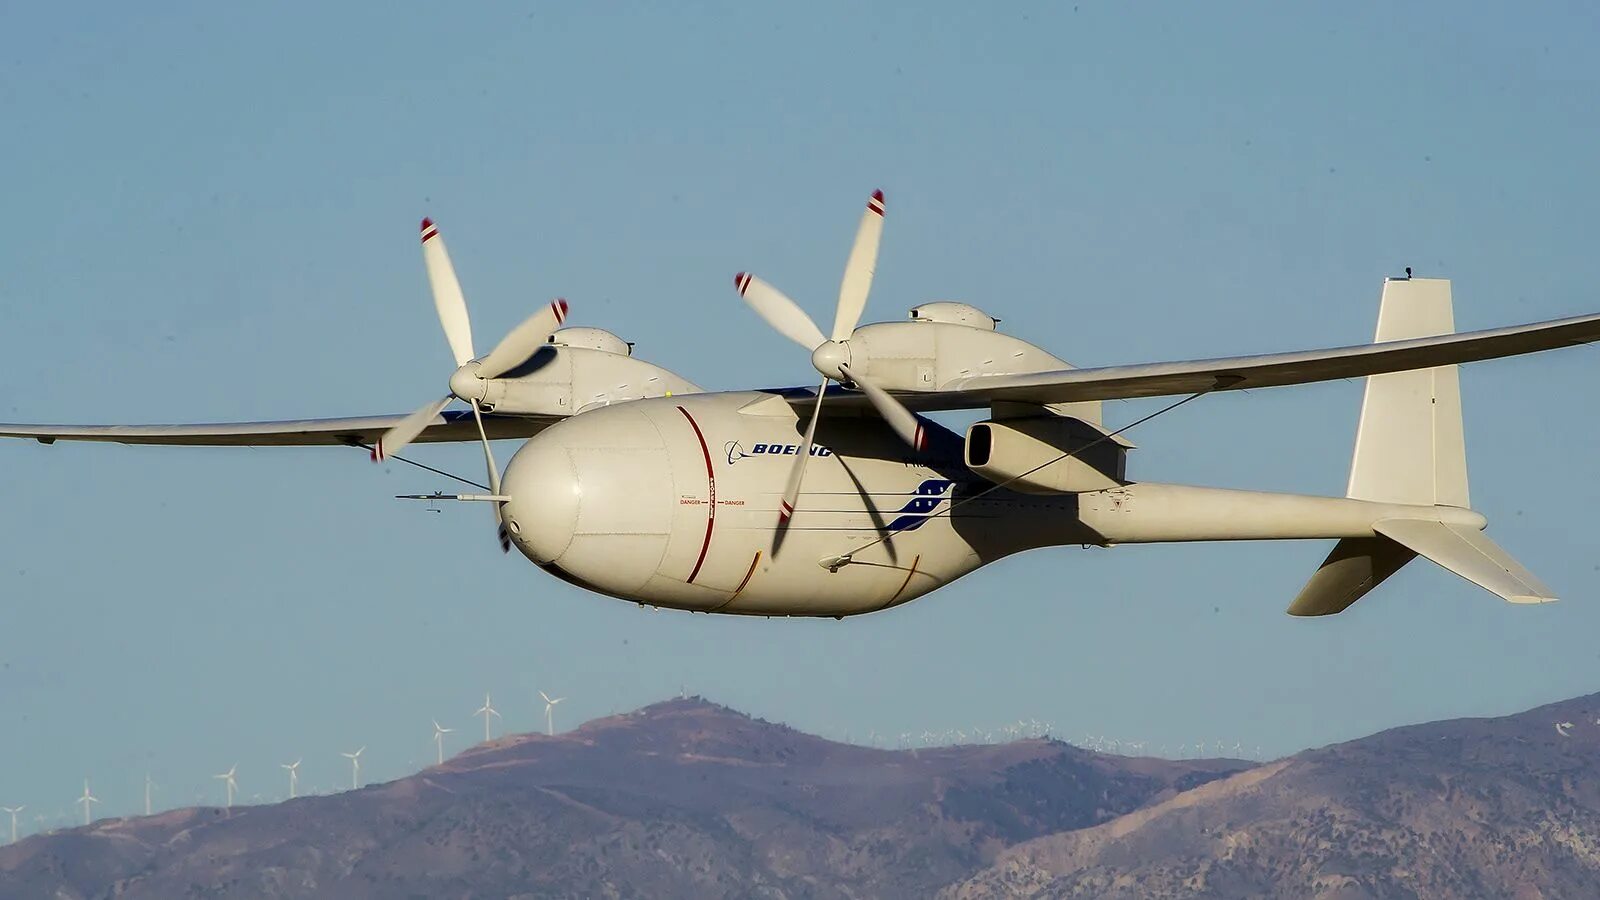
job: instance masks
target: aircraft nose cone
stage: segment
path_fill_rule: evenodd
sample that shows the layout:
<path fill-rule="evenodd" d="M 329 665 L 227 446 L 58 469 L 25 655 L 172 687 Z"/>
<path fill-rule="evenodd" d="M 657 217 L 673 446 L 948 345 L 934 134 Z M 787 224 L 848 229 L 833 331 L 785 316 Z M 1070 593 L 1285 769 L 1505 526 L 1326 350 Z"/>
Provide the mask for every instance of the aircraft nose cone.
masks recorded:
<path fill-rule="evenodd" d="M 846 380 L 841 371 L 841 367 L 850 365 L 851 360 L 848 343 L 841 341 L 828 341 L 818 346 L 813 352 L 811 359 L 813 365 L 819 373 L 828 378 L 840 381 Z"/>
<path fill-rule="evenodd" d="M 512 498 L 503 507 L 507 530 L 520 551 L 536 563 L 548 564 L 559 558 L 571 544 L 576 528 L 581 498 L 581 489 L 570 455 L 563 446 L 535 438 L 519 450 L 508 465 L 502 480 L 502 491 Z"/>
<path fill-rule="evenodd" d="M 511 498 L 504 507 L 509 535 L 522 553 L 541 566 L 558 570 L 561 577 L 600 592 L 630 598 L 658 573 L 680 504 L 670 456 L 658 426 L 634 404 L 621 404 L 587 412 L 553 425 L 529 440 L 512 459 L 502 481 L 502 491 Z M 705 530 L 700 520 L 692 537 L 698 540 Z M 696 443 L 694 461 L 699 465 L 704 457 Z"/>

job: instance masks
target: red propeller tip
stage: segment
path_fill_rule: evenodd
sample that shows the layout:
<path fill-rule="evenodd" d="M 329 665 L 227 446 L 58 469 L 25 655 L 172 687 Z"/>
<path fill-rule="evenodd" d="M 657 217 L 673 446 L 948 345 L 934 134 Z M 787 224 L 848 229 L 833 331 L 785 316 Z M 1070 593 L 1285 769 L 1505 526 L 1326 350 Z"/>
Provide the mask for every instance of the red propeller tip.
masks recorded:
<path fill-rule="evenodd" d="M 734 282 L 738 293 L 743 297 L 750 281 L 751 276 L 747 273 L 743 272 L 739 272 L 734 277 Z"/>
<path fill-rule="evenodd" d="M 875 190 L 871 196 L 867 205 L 869 210 L 881 216 L 885 214 L 885 201 L 883 192 L 880 190 Z"/>
<path fill-rule="evenodd" d="M 421 223 L 421 240 L 425 243 L 438 234 L 437 228 L 430 218 L 424 218 Z"/>
<path fill-rule="evenodd" d="M 568 302 L 563 298 L 557 298 L 551 305 L 557 319 L 558 325 L 564 322 L 568 312 Z"/>

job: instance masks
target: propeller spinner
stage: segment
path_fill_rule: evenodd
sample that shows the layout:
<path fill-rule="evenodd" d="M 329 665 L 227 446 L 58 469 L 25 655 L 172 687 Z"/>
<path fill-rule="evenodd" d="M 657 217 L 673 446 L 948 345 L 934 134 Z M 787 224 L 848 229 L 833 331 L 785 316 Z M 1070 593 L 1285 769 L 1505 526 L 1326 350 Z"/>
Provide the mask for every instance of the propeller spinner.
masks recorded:
<path fill-rule="evenodd" d="M 863 314 L 875 270 L 885 211 L 884 195 L 880 189 L 868 199 L 842 279 L 831 336 L 826 338 L 816 324 L 794 301 L 773 286 L 752 274 L 741 272 L 734 276 L 735 287 L 748 305 L 778 332 L 810 351 L 813 367 L 824 377 L 802 446 L 795 459 L 780 507 L 780 526 L 785 525 L 794 512 L 829 381 L 859 388 L 894 431 L 914 451 L 921 452 L 926 447 L 926 432 L 920 420 L 895 398 L 850 367 L 849 340 Z"/>

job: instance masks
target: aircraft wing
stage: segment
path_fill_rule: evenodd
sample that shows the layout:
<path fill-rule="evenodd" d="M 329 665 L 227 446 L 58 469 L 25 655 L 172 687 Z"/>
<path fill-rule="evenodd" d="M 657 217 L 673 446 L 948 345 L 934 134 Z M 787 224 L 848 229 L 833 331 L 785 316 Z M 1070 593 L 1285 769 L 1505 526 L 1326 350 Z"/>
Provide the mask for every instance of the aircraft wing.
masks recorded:
<path fill-rule="evenodd" d="M 0 423 L 0 437 L 31 438 L 47 444 L 60 440 L 111 442 L 127 444 L 214 446 L 262 446 L 371 445 L 387 430 L 405 418 L 406 414 L 380 416 L 207 424 L 129 425 L 32 425 Z M 419 442 L 466 442 L 479 440 L 470 410 L 450 410 L 442 412 L 415 440 Z M 484 414 L 485 431 L 491 439 L 530 437 L 556 421 L 557 417 L 516 416 Z"/>
<path fill-rule="evenodd" d="M 1178 395 L 1214 390 L 1240 390 L 1311 383 L 1502 358 L 1600 341 L 1600 314 L 1596 314 L 1486 330 L 1328 349 L 1200 360 L 1150 363 L 1017 374 L 975 376 L 958 380 L 933 393 L 896 392 L 896 396 L 916 409 L 948 409 L 980 407 L 999 400 L 1041 404 Z"/>

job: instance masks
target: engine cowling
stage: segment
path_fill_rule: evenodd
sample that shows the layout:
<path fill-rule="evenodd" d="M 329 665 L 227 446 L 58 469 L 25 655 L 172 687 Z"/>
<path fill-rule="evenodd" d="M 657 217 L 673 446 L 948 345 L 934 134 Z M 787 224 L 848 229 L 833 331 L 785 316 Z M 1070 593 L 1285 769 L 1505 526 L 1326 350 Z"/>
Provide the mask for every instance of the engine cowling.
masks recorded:
<path fill-rule="evenodd" d="M 1046 415 L 982 421 L 969 426 L 965 439 L 964 463 L 975 473 L 992 482 L 1023 493 L 1042 494 L 1079 493 L 1109 489 L 1125 484 L 1126 451 L 1133 445 L 1079 419 L 1067 416 Z"/>
<path fill-rule="evenodd" d="M 485 408 L 504 414 L 570 416 L 591 408 L 640 399 L 695 393 L 701 389 L 667 369 L 631 356 L 631 344 L 600 328 L 572 327 L 556 331 L 531 358 L 502 377 L 483 383 L 481 400 Z"/>

